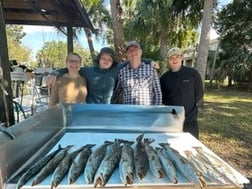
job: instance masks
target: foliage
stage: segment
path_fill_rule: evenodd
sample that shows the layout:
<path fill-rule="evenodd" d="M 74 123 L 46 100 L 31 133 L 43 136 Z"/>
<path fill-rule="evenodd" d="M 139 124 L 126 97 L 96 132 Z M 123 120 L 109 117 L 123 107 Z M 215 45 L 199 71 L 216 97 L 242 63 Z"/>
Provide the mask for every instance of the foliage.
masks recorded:
<path fill-rule="evenodd" d="M 52 41 L 45 42 L 41 50 L 39 50 L 36 57 L 37 59 L 38 65 L 36 66 L 40 67 L 44 67 L 59 68 L 65 67 L 65 59 L 67 55 L 67 46 L 66 42 L 60 41 L 54 41 L 56 40 Z M 91 60 L 90 55 L 88 51 L 83 49 L 83 48 L 80 44 L 76 43 L 74 45 L 75 52 L 79 53 L 81 56 L 85 65 L 89 65 L 91 64 Z"/>
<path fill-rule="evenodd" d="M 12 38 L 13 40 L 14 41 L 20 44 L 21 44 L 21 39 L 26 35 L 23 31 L 23 26 L 21 25 L 6 25 L 6 30 L 7 36 Z"/>
<path fill-rule="evenodd" d="M 23 27 L 18 25 L 7 25 L 6 27 L 7 39 L 8 47 L 9 59 L 12 60 L 17 60 L 18 63 L 30 63 L 31 61 L 31 49 L 22 45 L 21 40 L 25 35 L 25 34 L 23 31 Z"/>
<path fill-rule="evenodd" d="M 232 4 L 229 4 L 218 13 L 215 23 L 215 27 L 219 33 L 222 33 L 222 36 L 220 46 L 222 50 L 222 53 L 220 53 L 219 61 L 219 65 L 217 68 L 223 71 L 227 70 L 226 74 L 236 82 L 242 81 L 246 81 L 252 85 L 252 42 L 251 44 L 252 36 L 252 24 L 251 20 L 252 14 L 252 5 L 250 0 L 234 0 Z"/>
<path fill-rule="evenodd" d="M 125 17 L 124 22 L 125 38 L 128 40 L 136 39 L 141 43 L 144 51 L 147 55 L 157 60 L 161 60 L 165 58 L 167 48 L 174 46 L 178 46 L 182 48 L 195 45 L 197 37 L 196 30 L 200 21 L 201 15 L 202 1 L 193 1 L 194 4 L 190 4 L 192 1 L 175 1 L 171 0 L 157 1 L 133 1 L 130 3 L 132 1 L 125 1 L 128 2 L 125 7 Z M 183 6 L 181 7 L 178 2 L 183 2 Z M 201 7 L 196 11 L 196 7 Z"/>
<path fill-rule="evenodd" d="M 112 24 L 109 12 L 104 5 L 104 1 L 98 0 L 81 0 L 82 4 L 85 5 L 85 9 L 86 9 L 89 16 L 95 28 L 98 28 L 95 30 L 95 34 L 98 40 L 99 37 L 100 38 L 103 40 L 104 40 L 105 31 L 107 27 L 112 27 Z"/>

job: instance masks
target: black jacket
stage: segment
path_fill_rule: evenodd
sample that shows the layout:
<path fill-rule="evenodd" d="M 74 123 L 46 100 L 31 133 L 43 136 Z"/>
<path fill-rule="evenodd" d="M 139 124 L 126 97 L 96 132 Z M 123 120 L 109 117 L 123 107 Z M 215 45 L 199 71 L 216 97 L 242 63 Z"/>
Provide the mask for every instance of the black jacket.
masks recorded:
<path fill-rule="evenodd" d="M 203 96 L 203 87 L 202 80 L 198 71 L 193 68 L 184 66 L 182 66 L 180 70 L 176 72 L 168 71 L 161 76 L 160 80 L 163 98 L 163 104 L 167 105 L 171 105 L 184 106 L 185 112 L 185 122 L 193 122 L 197 120 L 197 116 L 198 112 L 197 103 Z"/>

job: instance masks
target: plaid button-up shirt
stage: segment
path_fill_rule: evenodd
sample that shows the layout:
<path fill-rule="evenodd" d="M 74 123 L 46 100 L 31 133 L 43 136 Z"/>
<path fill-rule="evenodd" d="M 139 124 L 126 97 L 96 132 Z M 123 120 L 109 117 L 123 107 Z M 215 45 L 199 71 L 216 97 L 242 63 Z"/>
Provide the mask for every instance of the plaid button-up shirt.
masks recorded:
<path fill-rule="evenodd" d="M 140 63 L 142 64 L 136 69 L 132 69 L 129 64 L 128 64 L 120 70 L 118 78 L 118 82 L 115 95 L 119 95 L 122 90 L 123 102 L 124 104 L 147 105 L 161 105 L 162 101 L 162 96 L 159 77 L 156 70 L 149 64 Z"/>

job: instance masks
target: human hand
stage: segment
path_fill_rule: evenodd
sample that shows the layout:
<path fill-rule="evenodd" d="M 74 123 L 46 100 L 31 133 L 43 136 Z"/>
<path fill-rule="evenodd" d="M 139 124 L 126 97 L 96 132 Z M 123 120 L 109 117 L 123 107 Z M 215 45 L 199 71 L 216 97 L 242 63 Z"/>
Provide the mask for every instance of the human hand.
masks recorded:
<path fill-rule="evenodd" d="M 49 75 L 46 80 L 46 83 L 49 89 L 50 88 L 55 84 L 57 78 L 55 78 L 57 77 L 53 75 Z"/>
<path fill-rule="evenodd" d="M 157 69 L 159 69 L 160 68 L 159 63 L 156 62 L 152 60 L 151 63 L 152 68 Z"/>

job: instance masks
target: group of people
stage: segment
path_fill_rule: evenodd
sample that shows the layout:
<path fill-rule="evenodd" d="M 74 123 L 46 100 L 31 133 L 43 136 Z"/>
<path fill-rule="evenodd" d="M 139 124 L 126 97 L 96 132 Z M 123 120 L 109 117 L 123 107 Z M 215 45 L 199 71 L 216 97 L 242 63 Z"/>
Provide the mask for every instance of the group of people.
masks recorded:
<path fill-rule="evenodd" d="M 199 73 L 194 69 L 183 65 L 183 54 L 180 48 L 175 47 L 170 49 L 167 54 L 167 57 L 170 69 L 159 78 L 157 71 L 157 64 L 152 60 L 142 58 L 142 50 L 139 43 L 135 41 L 131 41 L 126 44 L 125 48 L 127 57 L 127 61 L 123 63 L 117 63 L 115 60 L 115 54 L 112 48 L 106 47 L 102 48 L 96 58 L 96 66 L 90 67 L 81 67 L 81 57 L 76 53 L 70 53 L 66 59 L 66 68 L 53 71 L 47 80 L 48 86 L 51 90 L 49 103 L 49 107 L 61 102 L 70 103 L 94 103 L 105 104 L 116 103 L 142 105 L 171 105 L 184 106 L 185 110 L 185 118 L 183 130 L 190 133 L 197 138 L 199 137 L 197 119 L 198 109 L 197 104 L 203 96 L 203 84 Z"/>

